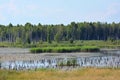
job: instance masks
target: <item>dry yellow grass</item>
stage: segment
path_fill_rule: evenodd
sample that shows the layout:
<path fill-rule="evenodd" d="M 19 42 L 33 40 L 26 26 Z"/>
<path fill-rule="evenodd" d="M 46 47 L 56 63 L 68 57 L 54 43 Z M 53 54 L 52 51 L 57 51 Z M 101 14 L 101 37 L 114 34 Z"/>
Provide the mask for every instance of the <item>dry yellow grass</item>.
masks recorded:
<path fill-rule="evenodd" d="M 12 71 L 0 70 L 0 80 L 120 80 L 120 69 L 99 69 L 93 68 L 89 68 L 87 69 L 83 69 L 70 71 L 54 70 L 46 70 L 30 71 Z"/>

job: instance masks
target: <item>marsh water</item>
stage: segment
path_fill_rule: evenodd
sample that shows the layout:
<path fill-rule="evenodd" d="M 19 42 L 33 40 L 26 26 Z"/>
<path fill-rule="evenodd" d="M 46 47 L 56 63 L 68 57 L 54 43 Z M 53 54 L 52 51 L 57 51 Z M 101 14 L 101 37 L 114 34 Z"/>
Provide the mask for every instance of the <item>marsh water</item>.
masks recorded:
<path fill-rule="evenodd" d="M 111 51 L 106 50 L 108 51 L 107 54 L 104 50 L 105 53 L 67 53 L 51 54 L 52 53 L 44 54 L 45 53 L 41 54 L 36 54 L 35 58 L 33 55 L 35 54 L 32 55 L 27 53 L 27 55 L 20 53 L 24 56 L 21 57 L 25 57 L 26 56 L 27 58 L 30 57 L 30 59 L 15 59 L 17 60 L 11 59 L 7 59 L 9 57 L 5 57 L 6 59 L 7 60 L 1 60 L 0 63 L 0 68 L 2 69 L 6 69 L 23 70 L 35 69 L 44 68 L 58 68 L 71 67 L 76 68 L 76 67 L 78 68 L 89 67 L 106 68 L 120 68 L 120 55 L 114 55 L 113 56 L 113 52 L 111 53 L 108 56 L 108 52 L 111 52 Z M 116 51 L 114 51 L 114 54 L 117 53 L 115 54 L 120 54 L 118 50 Z M 14 58 L 13 56 L 17 54 L 11 54 L 12 58 Z M 5 55 L 6 56 L 9 55 L 4 53 Z M 15 53 L 14 50 L 13 52 Z M 16 55 L 19 56 L 21 55 Z M 28 52 L 27 50 L 26 52 Z M 1 56 L 3 57 L 5 56 L 3 56 Z"/>
<path fill-rule="evenodd" d="M 1 63 L 1 68 L 4 69 L 12 69 L 19 70 L 30 69 L 45 68 L 56 68 L 60 67 L 58 68 L 65 66 L 81 67 L 95 67 L 102 68 L 106 67 L 113 68 L 119 68 L 120 66 L 120 57 L 118 56 L 102 56 L 100 57 L 86 57 L 72 58 L 68 58 L 52 59 L 45 59 L 39 60 L 35 61 L 37 60 L 23 61 L 6 61 Z M 70 65 L 70 64 L 74 64 L 75 65 Z M 71 62 L 75 61 L 74 62 L 74 63 Z"/>

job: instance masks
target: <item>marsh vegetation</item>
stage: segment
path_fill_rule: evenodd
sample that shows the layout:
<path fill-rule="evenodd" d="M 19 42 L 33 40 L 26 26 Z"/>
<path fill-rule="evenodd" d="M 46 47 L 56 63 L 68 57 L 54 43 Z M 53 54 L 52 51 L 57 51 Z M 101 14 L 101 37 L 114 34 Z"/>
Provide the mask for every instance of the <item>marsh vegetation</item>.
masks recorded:
<path fill-rule="evenodd" d="M 114 79 L 119 80 L 120 78 L 120 76 L 117 74 L 120 74 L 120 69 L 104 69 L 88 68 L 83 69 L 85 68 L 81 69 L 80 69 L 68 71 L 61 70 L 63 71 L 59 70 L 47 69 L 40 69 L 36 71 L 31 70 L 29 71 L 22 71 L 6 70 L 0 70 L 0 80 L 22 80 L 20 79 L 25 80 L 62 80 L 60 79 L 65 80 L 116 80 Z"/>
<path fill-rule="evenodd" d="M 71 52 L 99 52 L 100 50 L 98 47 L 94 46 L 84 46 L 78 47 L 80 46 L 76 46 L 72 47 L 48 47 L 36 48 L 32 48 L 29 50 L 33 53 L 43 53 L 47 52 L 52 53 L 50 52 L 55 53 L 64 53 L 68 52 L 66 53 Z"/>

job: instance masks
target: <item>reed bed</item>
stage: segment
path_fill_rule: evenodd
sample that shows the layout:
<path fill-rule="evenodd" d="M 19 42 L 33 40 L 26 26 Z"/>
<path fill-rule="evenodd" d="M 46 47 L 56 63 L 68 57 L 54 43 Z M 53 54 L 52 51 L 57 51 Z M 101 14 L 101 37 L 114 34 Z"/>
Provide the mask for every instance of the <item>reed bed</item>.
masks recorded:
<path fill-rule="evenodd" d="M 98 52 L 100 49 L 98 47 L 94 46 L 75 46 L 73 47 L 43 47 L 39 48 L 41 47 L 37 48 L 32 48 L 29 50 L 33 53 L 44 53 L 48 52 L 51 53 L 49 52 L 54 53 L 60 53 L 73 52 Z"/>

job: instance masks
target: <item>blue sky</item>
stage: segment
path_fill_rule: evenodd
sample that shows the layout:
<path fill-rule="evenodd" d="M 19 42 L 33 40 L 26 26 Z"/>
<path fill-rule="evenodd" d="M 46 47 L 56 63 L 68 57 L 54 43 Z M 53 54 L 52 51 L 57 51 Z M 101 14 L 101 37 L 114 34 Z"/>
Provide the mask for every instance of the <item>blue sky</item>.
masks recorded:
<path fill-rule="evenodd" d="M 0 24 L 2 24 L 6 25 L 10 23 L 15 24 L 13 25 L 20 24 L 24 24 L 27 22 L 29 22 L 33 24 L 39 24 L 37 23 L 46 24 L 59 24 L 63 23 L 64 24 L 68 24 L 73 21 L 78 22 L 85 22 L 83 21 L 92 22 L 98 22 L 96 21 L 105 22 L 120 22 L 120 0 L 0 0 Z"/>

